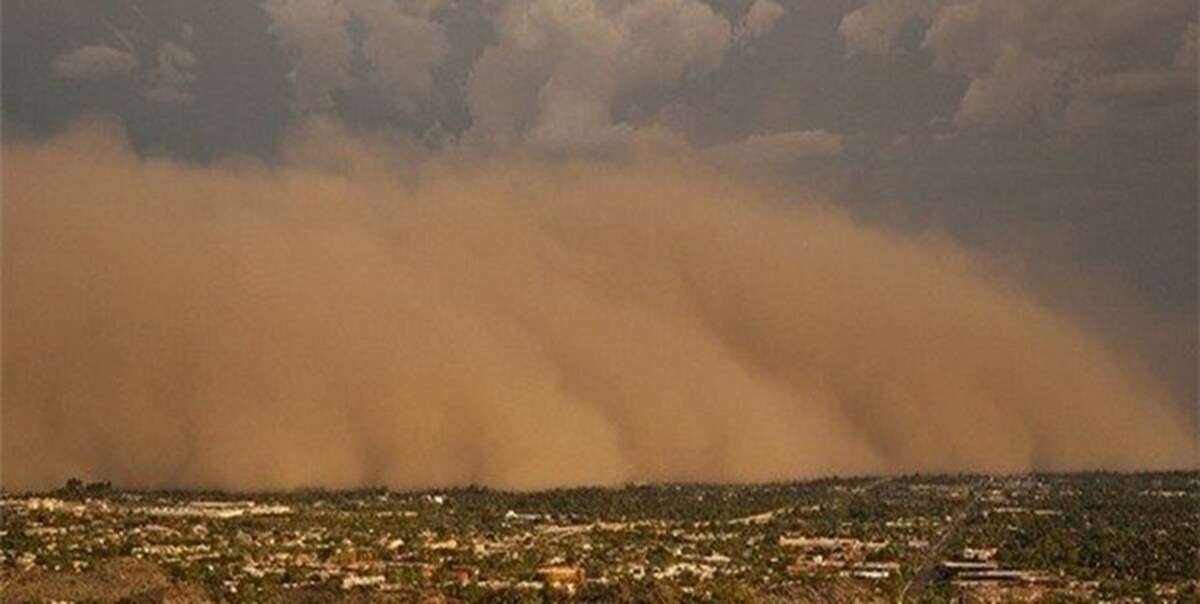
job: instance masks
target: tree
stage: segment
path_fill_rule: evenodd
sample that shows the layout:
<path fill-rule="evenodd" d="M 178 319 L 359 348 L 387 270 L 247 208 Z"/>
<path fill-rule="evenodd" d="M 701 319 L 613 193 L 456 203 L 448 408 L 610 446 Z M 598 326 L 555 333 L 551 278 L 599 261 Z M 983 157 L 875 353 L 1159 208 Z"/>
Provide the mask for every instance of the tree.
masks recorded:
<path fill-rule="evenodd" d="M 71 477 L 66 482 L 62 490 L 63 496 L 71 498 L 77 498 L 82 494 L 84 487 L 83 481 L 76 477 Z"/>

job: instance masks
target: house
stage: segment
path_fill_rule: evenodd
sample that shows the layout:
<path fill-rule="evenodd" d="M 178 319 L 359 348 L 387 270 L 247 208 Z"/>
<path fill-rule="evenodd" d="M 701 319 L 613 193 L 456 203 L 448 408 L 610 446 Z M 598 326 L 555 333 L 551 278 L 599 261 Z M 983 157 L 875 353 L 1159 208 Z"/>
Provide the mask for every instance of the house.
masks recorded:
<path fill-rule="evenodd" d="M 538 569 L 537 574 L 546 584 L 555 589 L 563 589 L 572 594 L 583 584 L 585 574 L 583 568 L 578 566 L 562 565 L 555 565 L 553 566 L 546 566 Z"/>

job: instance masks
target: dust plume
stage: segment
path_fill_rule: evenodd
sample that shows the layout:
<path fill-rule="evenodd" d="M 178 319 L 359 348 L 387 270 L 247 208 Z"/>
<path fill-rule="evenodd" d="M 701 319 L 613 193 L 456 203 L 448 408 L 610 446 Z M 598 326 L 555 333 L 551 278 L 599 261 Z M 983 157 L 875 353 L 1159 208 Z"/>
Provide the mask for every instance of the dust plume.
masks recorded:
<path fill-rule="evenodd" d="M 89 126 L 48 142 L 5 145 L 3 170 L 3 486 L 10 489 L 52 486 L 73 475 L 135 486 L 270 488 L 385 484 L 400 487 L 475 483 L 510 488 L 637 481 L 759 481 L 841 473 L 974 470 L 997 471 L 1172 467 L 1193 463 L 1194 445 L 1166 390 L 1068 321 L 984 276 L 969 255 L 948 244 L 867 228 L 820 204 L 781 199 L 780 191 L 727 178 L 686 154 L 634 150 L 626 157 L 587 161 L 513 159 L 413 158 L 320 132 L 295 145 L 282 166 L 235 164 L 201 167 L 137 157 L 112 133 Z"/>

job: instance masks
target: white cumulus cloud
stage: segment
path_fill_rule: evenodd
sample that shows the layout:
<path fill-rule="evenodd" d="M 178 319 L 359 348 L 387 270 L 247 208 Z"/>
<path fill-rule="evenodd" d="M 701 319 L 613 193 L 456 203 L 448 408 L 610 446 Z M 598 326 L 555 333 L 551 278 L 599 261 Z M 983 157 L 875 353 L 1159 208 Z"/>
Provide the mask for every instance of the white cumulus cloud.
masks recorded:
<path fill-rule="evenodd" d="M 494 23 L 497 41 L 477 62 L 467 88 L 467 103 L 473 119 L 472 139 L 489 146 L 510 147 L 523 143 L 543 151 L 583 150 L 607 146 L 622 139 L 631 127 L 614 119 L 613 106 L 621 97 L 668 89 L 717 69 L 731 41 L 731 24 L 698 0 L 640 0 L 619 5 L 596 1 L 516 0 L 503 5 Z"/>
<path fill-rule="evenodd" d="M 739 41 L 746 42 L 759 37 L 771 30 L 775 24 L 786 12 L 782 6 L 773 0 L 755 0 L 749 9 L 743 21 L 737 29 L 735 36 Z"/>
<path fill-rule="evenodd" d="M 750 168 L 785 168 L 799 160 L 818 157 L 827 157 L 841 155 L 843 148 L 843 136 L 823 129 L 815 130 L 796 130 L 752 136 L 739 141 L 718 145 L 707 149 L 706 154 L 710 159 L 725 165 Z"/>
<path fill-rule="evenodd" d="M 355 84 L 356 80 L 350 66 L 357 44 L 351 33 L 351 24 L 356 23 L 361 34 L 361 52 L 367 63 L 365 83 L 376 86 L 391 95 L 398 108 L 411 110 L 427 96 L 432 84 L 431 70 L 445 59 L 450 47 L 442 26 L 433 21 L 430 14 L 438 2 L 371 0 L 268 0 L 264 6 L 272 21 L 271 31 L 292 57 L 297 106 L 303 111 L 331 108 L 334 94 Z"/>
<path fill-rule="evenodd" d="M 152 101 L 170 104 L 186 104 L 194 100 L 194 93 L 192 89 L 197 78 L 196 71 L 199 65 L 193 53 L 176 42 L 166 42 L 158 49 L 155 66 L 146 76 L 144 85 L 141 92 L 144 97 Z"/>
<path fill-rule="evenodd" d="M 137 68 L 138 60 L 131 53 L 105 45 L 86 45 L 61 54 L 53 61 L 52 68 L 55 75 L 66 79 L 84 81 L 97 81 L 128 73 Z"/>

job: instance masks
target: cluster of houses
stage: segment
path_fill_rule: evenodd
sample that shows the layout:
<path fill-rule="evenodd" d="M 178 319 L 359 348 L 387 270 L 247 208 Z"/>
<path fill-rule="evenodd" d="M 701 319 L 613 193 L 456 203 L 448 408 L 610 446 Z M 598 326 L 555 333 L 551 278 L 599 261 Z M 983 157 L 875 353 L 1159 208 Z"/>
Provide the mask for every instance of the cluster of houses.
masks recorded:
<path fill-rule="evenodd" d="M 446 527 L 446 494 L 346 506 L 325 501 L 192 500 L 133 493 L 100 498 L 72 500 L 49 497 L 10 497 L 1 501 L 7 517 L 3 531 L 18 530 L 34 544 L 0 553 L 7 566 L 69 572 L 86 568 L 96 559 L 125 555 L 183 571 L 184 576 L 215 576 L 230 594 L 267 579 L 283 589 L 337 588 L 344 590 L 399 591 L 418 585 L 468 585 L 482 589 L 557 590 L 574 594 L 589 583 L 605 584 L 627 579 L 655 579 L 689 587 L 723 576 L 736 576 L 767 584 L 794 578 L 805 571 L 835 571 L 848 578 L 874 580 L 899 574 L 899 562 L 867 561 L 866 556 L 887 546 L 887 542 L 831 537 L 786 536 L 768 541 L 756 535 L 787 514 L 779 510 L 724 521 L 684 522 L 669 520 L 595 520 L 574 523 L 538 514 L 507 511 L 499 525 L 486 530 Z M 608 565 L 587 564 L 590 556 L 603 552 Z M 412 531 L 391 532 L 409 525 Z"/>
<path fill-rule="evenodd" d="M 977 523 L 1007 526 L 1023 522 L 1065 522 L 1039 478 L 993 479 L 974 489 L 967 481 L 871 483 L 886 493 L 867 492 L 873 486 L 833 487 L 775 510 L 747 506 L 737 517 L 692 519 L 617 514 L 609 517 L 494 507 L 481 514 L 479 501 L 466 506 L 457 494 L 334 494 L 227 499 L 168 494 L 111 492 L 100 496 L 0 496 L 0 568 L 5 572 L 83 572 L 98 561 L 124 557 L 152 562 L 179 576 L 234 593 L 269 584 L 271 588 L 396 592 L 420 587 L 539 591 L 549 589 L 572 594 L 591 586 L 656 579 L 688 592 L 723 577 L 758 586 L 810 585 L 815 577 L 864 585 L 870 594 L 893 595 L 925 565 L 934 564 L 934 581 L 976 593 L 1040 593 L 1078 586 L 1059 569 L 1013 569 L 989 532 L 941 548 L 959 510 L 972 506 Z M 847 502 L 854 498 L 887 502 L 886 513 L 847 514 Z M 1192 497 L 1187 491 L 1163 488 L 1142 490 L 1141 497 L 1170 500 Z"/>

